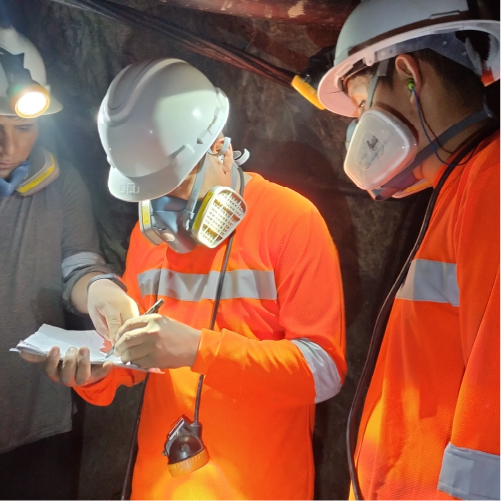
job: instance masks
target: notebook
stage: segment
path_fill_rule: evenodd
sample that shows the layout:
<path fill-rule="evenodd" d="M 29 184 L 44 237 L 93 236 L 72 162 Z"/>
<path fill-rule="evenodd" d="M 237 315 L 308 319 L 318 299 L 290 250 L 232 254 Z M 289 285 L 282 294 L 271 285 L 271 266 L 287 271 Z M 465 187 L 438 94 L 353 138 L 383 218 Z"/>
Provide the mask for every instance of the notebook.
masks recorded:
<path fill-rule="evenodd" d="M 115 366 L 120 367 L 143 371 L 149 371 L 130 363 L 124 364 L 120 358 L 112 354 L 108 359 L 104 359 L 106 355 L 111 348 L 111 342 L 99 334 L 94 330 L 81 331 L 67 330 L 61 328 L 43 324 L 38 331 L 26 339 L 19 342 L 16 347 L 9 351 L 25 352 L 37 355 L 47 355 L 53 346 L 59 347 L 62 358 L 69 348 L 73 347 L 77 348 L 86 347 L 90 350 L 90 362 L 93 364 L 104 364 L 105 360 L 113 362 Z"/>

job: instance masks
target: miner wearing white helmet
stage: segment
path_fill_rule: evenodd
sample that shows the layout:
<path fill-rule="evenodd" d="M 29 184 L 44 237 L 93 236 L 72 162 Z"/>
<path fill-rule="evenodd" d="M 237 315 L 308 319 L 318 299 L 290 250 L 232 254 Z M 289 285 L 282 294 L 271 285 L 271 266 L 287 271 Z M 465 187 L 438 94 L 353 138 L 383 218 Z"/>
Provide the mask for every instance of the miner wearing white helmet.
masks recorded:
<path fill-rule="evenodd" d="M 180 60 L 167 59 L 128 66 L 114 79 L 102 104 L 98 120 L 99 133 L 111 166 L 108 188 L 118 198 L 139 203 L 139 222 L 132 234 L 122 288 L 108 280 L 95 279 L 88 290 L 92 301 L 136 301 L 142 314 L 162 299 L 159 314 L 148 314 L 124 322 L 113 342 L 115 355 L 142 368 L 160 368 L 148 377 L 139 427 L 139 450 L 134 469 L 132 498 L 151 499 L 312 499 L 314 474 L 311 438 L 315 404 L 338 393 L 346 373 L 343 294 L 337 253 L 323 219 L 311 203 L 293 191 L 268 182 L 257 174 L 243 173 L 239 166 L 249 154 L 238 155 L 222 132 L 229 114 L 229 100 L 200 71 Z M 111 363 L 91 370 L 87 359 L 74 356 L 74 363 L 58 376 L 75 382 L 77 392 L 90 402 L 105 406 L 113 400 L 117 386 L 135 384 L 145 379 L 144 372 L 114 368 Z M 55 379 L 58 360 L 50 356 L 45 371 Z M 108 294 L 99 289 L 98 283 L 107 283 Z"/>
<path fill-rule="evenodd" d="M 434 188 L 419 238 L 376 323 L 369 356 L 351 409 L 347 439 L 353 495 L 366 499 L 500 499 L 499 432 L 499 123 L 486 106 L 484 87 L 500 79 L 500 22 L 484 19 L 481 7 L 465 0 L 366 0 L 359 4 L 343 26 L 335 50 L 333 66 L 321 79 L 317 96 L 325 108 L 340 115 L 358 117 L 348 131 L 345 170 L 354 183 L 377 200 L 407 196 L 428 187 Z M 355 431 L 365 397 L 357 439 Z M 385 328 L 386 313 L 392 310 Z"/>
<path fill-rule="evenodd" d="M 0 494 L 1 499 L 77 499 L 80 453 L 80 431 L 72 429 L 73 402 L 70 389 L 53 385 L 39 374 L 39 370 L 9 353 L 9 349 L 38 330 L 43 323 L 64 327 L 64 310 L 87 312 L 87 298 L 86 285 L 92 276 L 109 272 L 101 254 L 88 193 L 77 172 L 70 166 L 61 162 L 37 141 L 39 127 L 44 127 L 40 116 L 58 112 L 63 108 L 50 91 L 42 58 L 33 44 L 13 28 L 1 28 L 0 33 L 0 259 L 1 263 L 0 296 L 0 468 L 1 475 Z"/>

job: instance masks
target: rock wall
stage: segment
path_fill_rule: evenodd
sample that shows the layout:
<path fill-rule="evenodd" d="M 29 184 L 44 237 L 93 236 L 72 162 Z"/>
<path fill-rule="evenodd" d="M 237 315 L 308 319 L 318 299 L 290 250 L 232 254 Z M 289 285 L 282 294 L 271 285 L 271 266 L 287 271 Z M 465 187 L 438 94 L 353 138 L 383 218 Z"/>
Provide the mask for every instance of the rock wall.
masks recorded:
<path fill-rule="evenodd" d="M 290 88 L 282 87 L 263 78 L 189 52 L 165 39 L 144 30 L 137 30 L 77 9 L 43 0 L 16 0 L 11 19 L 39 48 L 45 60 L 53 91 L 64 104 L 64 111 L 44 124 L 44 138 L 78 168 L 91 192 L 103 249 L 117 272 L 122 271 L 129 233 L 137 219 L 135 205 L 121 202 L 109 196 L 106 185 L 108 166 L 97 135 L 96 120 L 97 109 L 113 77 L 125 66 L 135 61 L 176 56 L 191 62 L 227 93 L 232 104 L 228 133 L 236 147 L 250 149 L 251 158 L 244 168 L 260 173 L 271 180 L 297 190 L 315 203 L 324 217 L 339 250 L 345 291 L 349 373 L 342 392 L 333 399 L 318 405 L 314 439 L 317 499 L 341 499 L 347 497 L 349 481 L 345 453 L 345 432 L 347 415 L 357 381 L 363 366 L 376 315 L 416 235 L 429 193 L 424 193 L 405 200 L 376 203 L 352 186 L 342 170 L 345 131 L 348 121 L 313 107 Z M 296 72 L 304 67 L 307 57 L 335 41 L 340 25 L 350 9 L 345 8 L 336 26 L 281 24 L 272 20 L 255 20 L 188 10 L 165 5 L 157 1 L 124 0 L 117 2 L 150 12 L 202 35 L 230 43 Z M 138 396 L 138 388 L 120 390 L 114 403 L 105 409 L 84 405 L 85 438 L 80 497 L 84 499 L 118 499 L 127 458 L 130 436 L 135 418 Z"/>

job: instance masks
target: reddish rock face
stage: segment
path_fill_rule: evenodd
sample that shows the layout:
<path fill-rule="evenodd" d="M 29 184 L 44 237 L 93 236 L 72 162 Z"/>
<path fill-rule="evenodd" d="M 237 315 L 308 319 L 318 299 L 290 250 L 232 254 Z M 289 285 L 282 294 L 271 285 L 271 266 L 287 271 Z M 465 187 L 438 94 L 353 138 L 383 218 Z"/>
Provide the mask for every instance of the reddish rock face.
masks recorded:
<path fill-rule="evenodd" d="M 240 17 L 262 19 L 299 24 L 327 25 L 331 26 L 341 24 L 356 3 L 352 0 L 338 0 L 334 2 L 326 0 L 230 0 L 159 0 L 164 3 L 186 8 Z"/>

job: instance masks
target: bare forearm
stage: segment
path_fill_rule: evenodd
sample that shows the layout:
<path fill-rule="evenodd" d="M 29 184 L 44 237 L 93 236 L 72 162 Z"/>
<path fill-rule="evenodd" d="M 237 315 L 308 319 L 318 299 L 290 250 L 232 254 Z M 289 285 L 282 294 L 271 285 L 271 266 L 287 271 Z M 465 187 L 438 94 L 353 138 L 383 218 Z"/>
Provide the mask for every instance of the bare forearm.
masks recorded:
<path fill-rule="evenodd" d="M 74 286 L 71 293 L 71 301 L 75 309 L 80 312 L 86 314 L 88 313 L 87 298 L 88 300 L 87 291 L 87 286 L 90 279 L 98 275 L 102 274 L 102 272 L 93 272 L 86 274 L 79 279 Z"/>

